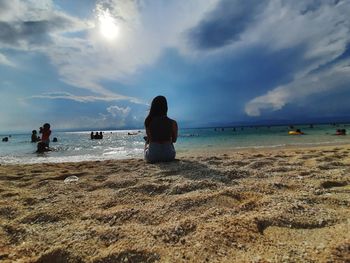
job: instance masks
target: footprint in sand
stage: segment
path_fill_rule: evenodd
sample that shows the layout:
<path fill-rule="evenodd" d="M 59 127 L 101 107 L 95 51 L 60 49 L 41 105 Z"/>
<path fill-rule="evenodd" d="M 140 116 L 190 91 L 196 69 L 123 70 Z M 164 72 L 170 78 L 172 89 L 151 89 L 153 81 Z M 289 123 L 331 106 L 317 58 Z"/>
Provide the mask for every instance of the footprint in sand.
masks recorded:
<path fill-rule="evenodd" d="M 7 206 L 3 207 L 0 207 L 0 217 L 2 218 L 9 219 L 13 219 L 17 217 L 19 213 L 18 213 L 17 209 L 16 209 L 12 207 Z"/>
<path fill-rule="evenodd" d="M 320 186 L 323 188 L 330 189 L 328 188 L 338 187 L 342 187 L 347 185 L 347 182 L 343 181 L 325 181 L 323 182 L 322 182 Z"/>
<path fill-rule="evenodd" d="M 51 214 L 43 212 L 39 212 L 39 213 L 32 214 L 27 216 L 21 220 L 21 223 L 26 224 L 33 224 L 50 223 L 54 223 L 59 221 L 63 219 L 59 216 L 55 214 Z"/>
<path fill-rule="evenodd" d="M 137 250 L 125 250 L 119 253 L 112 253 L 106 257 L 97 258 L 92 261 L 94 263 L 102 263 L 121 262 L 140 262 L 151 263 L 156 262 L 160 260 L 160 256 L 156 253 L 146 251 L 142 250 L 141 251 Z"/>
<path fill-rule="evenodd" d="M 168 193 L 172 195 L 184 194 L 190 192 L 205 189 L 211 190 L 217 188 L 218 184 L 213 182 L 207 181 L 199 181 L 197 182 L 187 182 L 179 184 L 174 185 L 169 191 Z"/>
<path fill-rule="evenodd" d="M 343 242 L 345 243 L 338 244 L 331 250 L 331 254 L 329 258 L 330 259 L 326 261 L 329 262 L 350 262 L 350 242 Z"/>
<path fill-rule="evenodd" d="M 78 256 L 73 254 L 70 252 L 65 248 L 56 248 L 48 252 L 46 252 L 38 258 L 35 262 L 36 263 L 53 263 L 70 262 L 74 262 L 81 263 L 85 261 L 80 257 Z"/>
<path fill-rule="evenodd" d="M 153 235 L 154 238 L 158 240 L 159 238 L 162 242 L 166 243 L 170 243 L 174 244 L 177 243 L 184 237 L 195 231 L 197 227 L 195 223 L 194 222 L 190 220 L 186 220 L 186 221 L 180 223 L 174 226 L 166 227 L 161 229 L 157 231 Z"/>
<path fill-rule="evenodd" d="M 137 192 L 150 195 L 157 195 L 165 193 L 169 188 L 171 186 L 164 184 L 159 184 L 149 183 L 145 183 L 147 184 L 143 184 L 130 188 L 130 189 L 136 192 Z"/>
<path fill-rule="evenodd" d="M 26 235 L 26 230 L 18 226 L 12 225 L 3 225 L 2 227 L 4 231 L 8 237 L 10 244 L 15 244 L 15 245 L 21 242 L 25 239 Z"/>

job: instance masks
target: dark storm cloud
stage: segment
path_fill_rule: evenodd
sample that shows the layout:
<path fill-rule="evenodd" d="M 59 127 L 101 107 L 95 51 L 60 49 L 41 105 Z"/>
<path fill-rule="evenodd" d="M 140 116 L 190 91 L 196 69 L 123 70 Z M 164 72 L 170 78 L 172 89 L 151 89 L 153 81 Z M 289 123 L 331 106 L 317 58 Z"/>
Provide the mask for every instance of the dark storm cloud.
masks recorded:
<path fill-rule="evenodd" d="M 70 27 L 74 24 L 71 20 L 65 17 L 58 16 L 54 16 L 49 20 L 26 21 L 8 22 L 0 21 L 0 43 L 12 46 L 16 46 L 20 44 L 21 41 L 25 41 L 26 43 L 33 44 L 45 43 L 50 40 L 49 33 L 57 31 L 66 29 Z"/>
<path fill-rule="evenodd" d="M 189 38 L 190 44 L 196 48 L 205 50 L 210 49 L 220 48 L 240 39 L 241 33 L 245 31 L 248 26 L 253 22 L 255 18 L 267 3 L 265 0 L 247 0 L 243 1 L 235 0 L 222 0 L 212 12 L 207 15 L 195 28 L 191 29 L 188 36 Z"/>

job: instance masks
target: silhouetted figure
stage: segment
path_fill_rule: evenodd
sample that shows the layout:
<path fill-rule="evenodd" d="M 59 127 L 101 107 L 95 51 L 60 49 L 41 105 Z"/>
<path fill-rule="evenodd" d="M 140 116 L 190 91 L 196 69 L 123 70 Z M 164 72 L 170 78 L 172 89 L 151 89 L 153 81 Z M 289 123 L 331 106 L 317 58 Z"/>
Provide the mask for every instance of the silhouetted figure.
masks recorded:
<path fill-rule="evenodd" d="M 33 130 L 32 133 L 31 137 L 31 141 L 32 143 L 37 142 L 41 139 L 38 139 L 37 132 L 37 130 Z"/>
<path fill-rule="evenodd" d="M 150 163 L 166 161 L 171 161 L 175 159 L 176 153 L 175 149 L 173 144 L 177 141 L 178 133 L 178 129 L 177 122 L 167 116 L 168 108 L 167 101 L 164 96 L 158 96 L 153 99 L 149 113 L 144 122 L 147 136 L 147 140 L 145 144 L 145 160 Z"/>
<path fill-rule="evenodd" d="M 58 142 L 58 140 L 55 136 L 53 139 L 53 142 Z"/>
<path fill-rule="evenodd" d="M 94 139 L 94 135 L 93 132 L 91 132 L 90 137 L 91 141 L 92 140 Z"/>
<path fill-rule="evenodd" d="M 99 139 L 103 139 L 103 135 L 102 130 L 99 134 Z"/>
<path fill-rule="evenodd" d="M 8 137 L 4 137 L 3 139 L 2 137 L 2 142 L 8 142 L 9 138 Z"/>
<path fill-rule="evenodd" d="M 97 131 L 94 136 L 94 139 L 99 139 L 99 135 Z"/>

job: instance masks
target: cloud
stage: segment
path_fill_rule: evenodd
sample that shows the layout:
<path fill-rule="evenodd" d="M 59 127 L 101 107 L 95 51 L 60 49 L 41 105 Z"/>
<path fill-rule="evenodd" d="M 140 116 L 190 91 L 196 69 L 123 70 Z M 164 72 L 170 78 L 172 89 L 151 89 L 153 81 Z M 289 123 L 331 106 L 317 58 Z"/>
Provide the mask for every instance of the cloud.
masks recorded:
<path fill-rule="evenodd" d="M 44 47 L 53 41 L 53 37 L 52 34 L 56 34 L 83 30 L 89 27 L 86 21 L 79 20 L 60 11 L 54 10 L 51 1 L 38 1 L 35 3 L 32 1 L 25 2 L 21 1 L 13 1 L 13 3 L 1 3 L 2 10 L 0 12 L 3 16 L 0 20 L 0 47 L 20 49 L 28 49 L 35 50 Z"/>
<path fill-rule="evenodd" d="M 0 1 L 0 34 L 0 49 L 3 47 L 13 49 L 37 51 L 41 52 L 49 57 L 52 63 L 57 69 L 62 81 L 74 87 L 85 89 L 104 96 L 122 96 L 113 88 L 107 88 L 101 83 L 113 81 L 128 85 L 132 82 L 136 74 L 145 67 L 154 63 L 166 48 L 178 46 L 181 33 L 199 20 L 205 11 L 211 8 L 218 0 L 208 0 L 204 5 L 202 0 L 195 0 L 191 2 L 168 2 L 165 6 L 163 1 L 148 1 L 102 0 L 97 1 L 93 16 L 85 20 L 74 17 L 57 8 L 50 0 L 30 1 L 13 0 L 10 5 L 7 1 Z M 114 21 L 119 31 L 119 36 L 112 40 L 104 39 L 100 31 L 99 16 L 107 13 L 111 15 L 111 20 Z M 166 23 L 160 23 L 164 18 L 166 16 Z M 182 20 L 177 19 L 180 12 Z"/>
<path fill-rule="evenodd" d="M 191 43 L 194 47 L 202 50 L 220 48 L 230 44 L 235 41 L 239 40 L 242 33 L 246 30 L 248 26 L 252 24 L 256 17 L 262 9 L 263 6 L 267 4 L 267 1 L 263 0 L 247 0 L 243 1 L 237 0 L 222 0 L 200 23 L 189 31 L 188 36 Z"/>
<path fill-rule="evenodd" d="M 345 59 L 329 68 L 309 74 L 286 85 L 275 88 L 267 92 L 267 94 L 254 98 L 245 105 L 245 112 L 250 116 L 260 116 L 263 110 L 270 110 L 274 111 L 282 109 L 286 104 L 296 102 L 301 99 L 314 94 L 317 94 L 332 90 L 347 89 L 350 82 L 350 59 Z"/>
<path fill-rule="evenodd" d="M 63 81 L 74 86 L 88 89 L 92 91 L 107 95 L 108 91 L 100 85 L 101 81 L 116 81 L 125 85 L 131 84 L 138 73 L 144 68 L 154 63 L 161 55 L 163 51 L 170 47 L 176 47 L 180 45 L 180 39 L 183 31 L 199 20 L 205 10 L 210 7 L 215 0 L 210 0 L 204 5 L 200 5 L 198 0 L 191 3 L 187 2 L 170 2 L 165 5 L 160 1 L 152 1 L 148 2 L 136 1 L 106 0 L 99 0 L 96 5 L 95 18 L 90 21 L 95 27 L 87 31 L 84 41 L 59 36 L 55 36 L 56 46 L 52 47 L 48 54 L 54 65 L 56 65 Z M 118 28 L 118 36 L 112 40 L 104 39 L 99 31 L 98 16 L 105 15 L 106 9 Z M 160 23 L 160 21 L 166 17 L 166 23 Z M 177 19 L 180 12 L 182 16 L 181 20 Z"/>
<path fill-rule="evenodd" d="M 116 106 L 111 106 L 107 108 L 107 111 L 114 117 L 119 116 L 126 117 L 130 112 L 130 107 L 124 107 L 126 108 L 121 107 L 114 105 Z"/>
<path fill-rule="evenodd" d="M 291 49 L 299 46 L 303 46 L 303 59 L 298 67 L 292 74 L 292 81 L 272 88 L 264 94 L 251 99 L 245 106 L 245 112 L 251 116 L 258 116 L 262 114 L 262 110 L 270 110 L 274 111 L 282 109 L 287 103 L 294 103 L 301 99 L 316 93 L 322 93 L 331 89 L 343 89 L 343 82 L 348 80 L 343 67 L 338 64 L 336 68 L 333 64 L 347 51 L 347 46 L 350 41 L 350 19 L 348 15 L 350 11 L 350 3 L 346 1 L 289 1 L 271 0 L 251 24 L 246 26 L 245 31 L 241 33 L 241 40 L 230 45 L 226 50 L 238 49 L 235 51 L 244 50 L 245 46 L 260 46 L 265 48 L 272 56 L 282 50 Z"/>
<path fill-rule="evenodd" d="M 27 98 L 25 99 L 55 99 L 53 100 L 59 99 L 63 99 L 75 101 L 84 103 L 98 101 L 104 101 L 108 102 L 126 100 L 136 104 L 140 104 L 145 105 L 147 104 L 141 100 L 137 98 L 119 95 L 109 96 L 79 96 L 66 92 L 55 92 L 51 93 L 46 93 L 39 95 L 34 95 Z"/>
<path fill-rule="evenodd" d="M 16 66 L 15 63 L 14 63 L 11 61 L 4 55 L 0 53 L 0 65 L 2 64 L 6 66 L 14 67 Z"/>

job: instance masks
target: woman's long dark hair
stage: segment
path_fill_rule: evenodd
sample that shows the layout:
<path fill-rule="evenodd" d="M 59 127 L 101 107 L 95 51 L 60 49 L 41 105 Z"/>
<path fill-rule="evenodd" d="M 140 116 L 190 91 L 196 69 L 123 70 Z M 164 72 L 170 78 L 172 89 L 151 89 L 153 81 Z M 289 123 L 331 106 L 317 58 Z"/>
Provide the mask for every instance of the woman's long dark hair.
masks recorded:
<path fill-rule="evenodd" d="M 163 96 L 156 96 L 152 101 L 150 110 L 148 115 L 145 120 L 144 125 L 145 123 L 145 127 L 148 127 L 151 122 L 153 117 L 167 116 L 168 107 L 166 98 Z"/>

